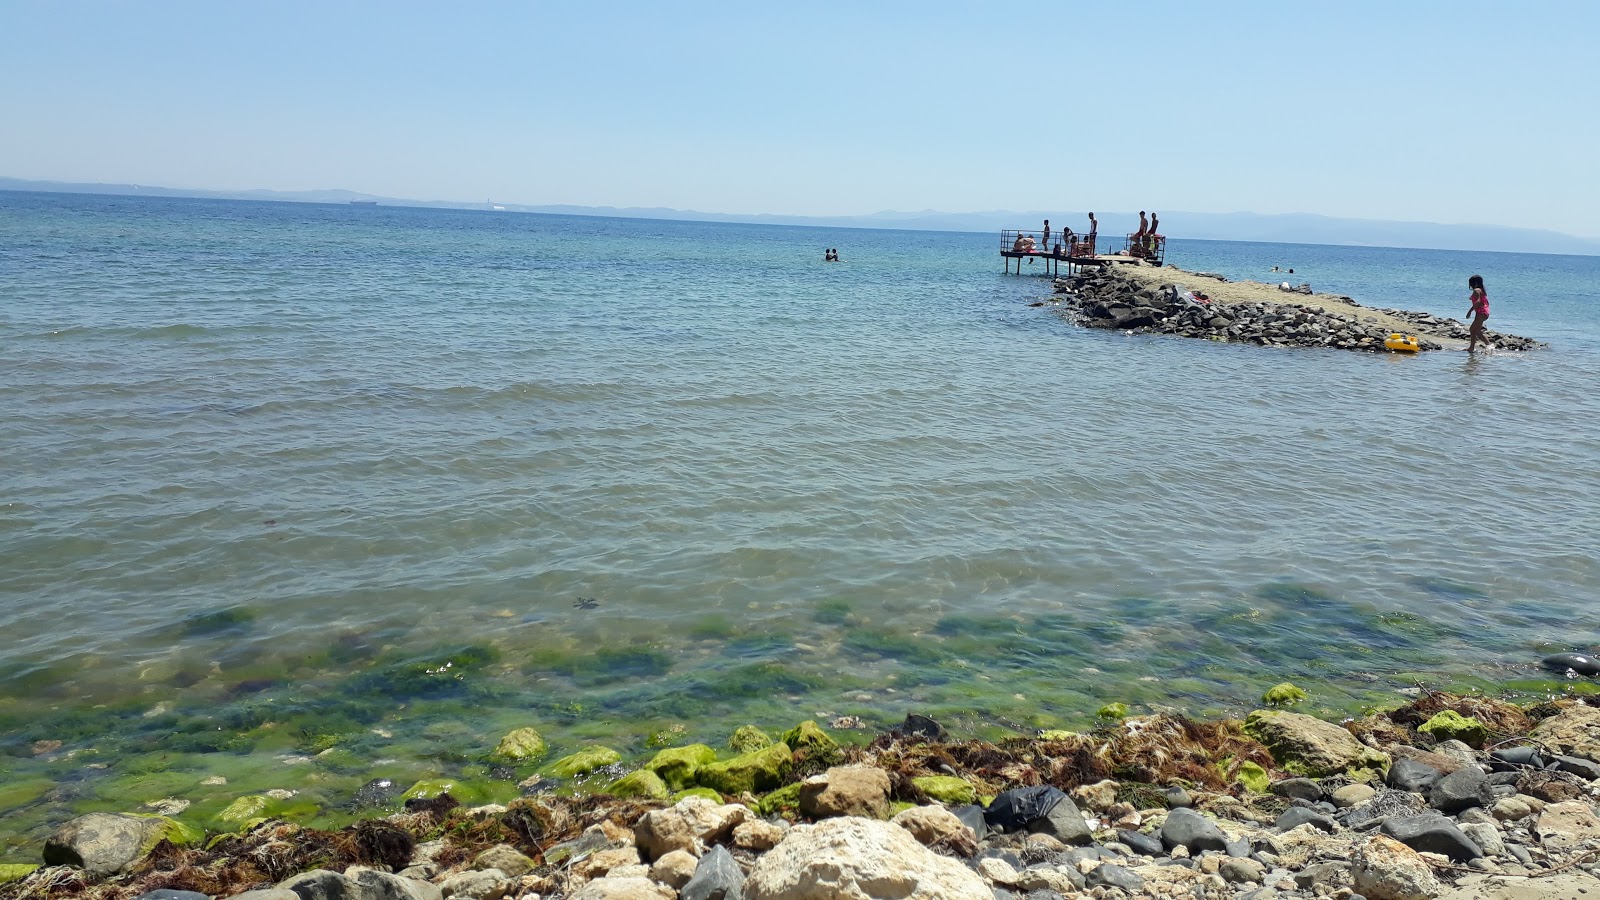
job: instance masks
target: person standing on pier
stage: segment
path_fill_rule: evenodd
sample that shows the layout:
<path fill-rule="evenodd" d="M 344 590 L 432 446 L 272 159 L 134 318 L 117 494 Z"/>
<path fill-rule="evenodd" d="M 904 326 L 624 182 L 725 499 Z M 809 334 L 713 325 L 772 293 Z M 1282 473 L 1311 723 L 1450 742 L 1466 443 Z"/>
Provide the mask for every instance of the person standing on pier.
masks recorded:
<path fill-rule="evenodd" d="M 1140 225 L 1138 230 L 1135 235 L 1136 239 L 1142 239 L 1149 231 L 1147 220 L 1146 212 L 1141 210 L 1139 214 Z"/>
<path fill-rule="evenodd" d="M 1050 246 L 1051 228 L 1049 220 L 1045 218 L 1043 225 L 1042 239 L 1040 243 L 1043 249 L 1048 250 Z"/>

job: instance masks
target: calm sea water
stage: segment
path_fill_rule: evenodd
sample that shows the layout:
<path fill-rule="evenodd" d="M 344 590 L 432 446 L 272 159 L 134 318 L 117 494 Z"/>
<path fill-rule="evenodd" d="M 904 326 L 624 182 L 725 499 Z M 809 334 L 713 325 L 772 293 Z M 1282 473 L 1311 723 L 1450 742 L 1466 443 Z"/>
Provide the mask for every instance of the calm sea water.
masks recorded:
<path fill-rule="evenodd" d="M 1168 259 L 1184 267 L 1273 281 L 1272 264 L 1366 304 L 1463 314 L 1467 274 L 1486 276 L 1497 328 L 1549 341 L 1547 352 L 1394 356 L 1260 348 L 1082 330 L 1031 303 L 1049 294 L 1048 279 L 1002 275 L 996 235 L 726 225 L 414 209 L 0 193 L 0 782 L 10 847 L 71 812 L 179 796 L 203 819 L 240 794 L 275 786 L 301 791 L 288 813 L 328 820 L 366 777 L 479 779 L 498 796 L 481 757 L 507 726 L 538 724 L 558 754 L 598 739 L 637 759 L 656 730 L 718 744 L 735 725 L 849 714 L 886 726 L 915 708 L 971 734 L 1083 724 L 1106 701 L 1200 713 L 1241 711 L 1268 685 L 1292 678 L 1325 710 L 1349 710 L 1415 683 L 1535 691 L 1559 686 L 1530 666 L 1544 653 L 1600 643 L 1600 413 L 1599 258 L 1172 240 Z"/>

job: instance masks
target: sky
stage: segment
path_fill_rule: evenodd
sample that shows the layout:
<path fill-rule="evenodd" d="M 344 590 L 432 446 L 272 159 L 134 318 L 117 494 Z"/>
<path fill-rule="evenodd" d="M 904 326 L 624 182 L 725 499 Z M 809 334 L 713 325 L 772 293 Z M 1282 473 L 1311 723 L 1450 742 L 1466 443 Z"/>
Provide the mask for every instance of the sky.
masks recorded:
<path fill-rule="evenodd" d="M 140 2 L 0 1 L 0 176 L 224 190 L 346 190 L 411 199 L 676 208 L 740 214 L 855 215 L 887 210 L 1169 210 L 1288 213 L 1541 228 L 1600 238 L 1600 51 L 1600 2 L 1143 2 L 1135 4 L 949 2 L 671 3 Z"/>

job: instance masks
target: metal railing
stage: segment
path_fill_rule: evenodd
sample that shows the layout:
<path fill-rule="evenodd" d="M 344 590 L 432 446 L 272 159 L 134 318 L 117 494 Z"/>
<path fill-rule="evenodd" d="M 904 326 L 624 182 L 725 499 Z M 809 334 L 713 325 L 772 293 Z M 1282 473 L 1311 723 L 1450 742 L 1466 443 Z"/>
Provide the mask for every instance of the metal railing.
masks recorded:
<path fill-rule="evenodd" d="M 1132 256 L 1159 264 L 1164 263 L 1165 245 L 1166 237 L 1158 234 L 1127 234 L 1123 254 Z"/>
<path fill-rule="evenodd" d="M 1034 230 L 1003 229 L 1001 233 L 1001 245 L 1000 250 L 1002 254 L 1025 254 L 1057 258 L 1080 257 L 1091 257 L 1095 255 L 1095 235 L 1072 234 L 1068 235 L 1052 230 L 1050 234 L 1049 247 L 1045 246 L 1043 231 Z"/>

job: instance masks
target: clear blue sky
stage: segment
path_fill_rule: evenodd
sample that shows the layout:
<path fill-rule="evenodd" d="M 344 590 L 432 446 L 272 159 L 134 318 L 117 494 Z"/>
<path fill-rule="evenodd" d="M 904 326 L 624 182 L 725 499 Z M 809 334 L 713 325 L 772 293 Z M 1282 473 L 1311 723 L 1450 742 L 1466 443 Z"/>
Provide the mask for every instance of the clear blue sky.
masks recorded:
<path fill-rule="evenodd" d="M 1600 237 L 1600 3 L 1363 2 L 669 3 L 24 2 L 0 0 L 0 176 L 223 189 L 346 189 L 407 198 L 672 207 L 734 213 L 857 214 L 885 210 L 1164 210 L 1281 212 L 1536 227 Z"/>

